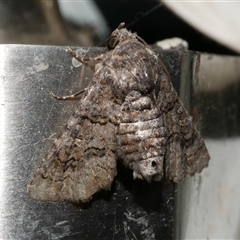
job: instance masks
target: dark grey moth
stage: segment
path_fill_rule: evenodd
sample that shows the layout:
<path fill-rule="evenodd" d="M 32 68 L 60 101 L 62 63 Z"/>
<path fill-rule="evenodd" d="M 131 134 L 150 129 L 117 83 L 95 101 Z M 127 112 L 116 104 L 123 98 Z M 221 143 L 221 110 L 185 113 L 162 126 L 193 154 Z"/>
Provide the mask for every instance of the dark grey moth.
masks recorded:
<path fill-rule="evenodd" d="M 128 32 L 123 23 L 110 35 L 107 46 L 109 51 L 97 58 L 98 62 L 95 66 L 95 73 L 89 86 L 84 92 L 77 108 L 69 120 L 64 130 L 56 140 L 44 159 L 34 173 L 28 186 L 27 191 L 32 198 L 43 201 L 56 201 L 85 202 L 90 200 L 93 194 L 101 190 L 109 190 L 113 180 L 117 173 L 116 166 L 116 161 L 121 161 L 124 166 L 133 170 L 133 178 L 144 179 L 149 182 L 154 181 L 169 180 L 177 183 L 183 181 L 186 176 L 201 172 L 203 168 L 207 167 L 210 158 L 204 142 L 187 111 L 184 107 L 173 87 L 169 76 L 164 66 L 158 57 L 146 43 L 135 33 Z M 69 52 L 85 64 L 87 60 L 80 60 L 74 52 Z"/>

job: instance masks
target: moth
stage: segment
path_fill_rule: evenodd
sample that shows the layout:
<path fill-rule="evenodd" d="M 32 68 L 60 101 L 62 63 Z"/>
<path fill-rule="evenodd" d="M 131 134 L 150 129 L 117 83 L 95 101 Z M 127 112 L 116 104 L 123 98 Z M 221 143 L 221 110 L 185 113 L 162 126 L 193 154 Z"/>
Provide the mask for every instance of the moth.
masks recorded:
<path fill-rule="evenodd" d="M 40 165 L 33 174 L 32 178 L 27 188 L 28 194 L 34 199 L 42 201 L 55 201 L 86 202 L 90 200 L 95 193 L 101 190 L 109 190 L 113 180 L 117 173 L 116 162 L 121 161 L 124 166 L 133 170 L 133 178 L 144 179 L 148 182 L 154 181 L 167 180 L 178 183 L 184 180 L 186 176 L 201 172 L 203 168 L 207 167 L 210 158 L 204 142 L 187 111 L 184 107 L 172 85 L 168 72 L 159 58 L 138 34 L 128 31 L 122 22 L 115 31 L 113 31 L 107 43 L 108 52 L 96 58 L 95 70 L 93 78 L 88 87 L 83 93 L 77 108 L 67 123 L 65 129 L 56 139 Z M 73 52 L 69 50 L 74 57 L 87 65 L 91 59 L 85 60 L 80 58 Z"/>

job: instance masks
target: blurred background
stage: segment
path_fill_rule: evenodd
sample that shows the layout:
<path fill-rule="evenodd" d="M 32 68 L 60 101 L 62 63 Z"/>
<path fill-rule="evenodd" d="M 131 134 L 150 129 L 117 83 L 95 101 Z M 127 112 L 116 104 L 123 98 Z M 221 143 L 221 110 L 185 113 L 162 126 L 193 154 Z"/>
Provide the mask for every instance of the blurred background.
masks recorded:
<path fill-rule="evenodd" d="M 56 1 L 0 1 L 0 43 L 31 44 L 69 45 L 90 46 L 102 46 L 110 33 L 117 27 L 120 22 L 126 22 L 127 27 L 138 34 L 150 44 L 166 38 L 179 37 L 188 41 L 191 50 L 206 52 L 232 55 L 240 53 L 240 25 L 239 16 L 240 2 L 198 2 L 164 1 L 161 3 L 154 1 L 139 0 L 135 1 L 128 0 L 108 1 L 63 1 L 60 0 Z"/>

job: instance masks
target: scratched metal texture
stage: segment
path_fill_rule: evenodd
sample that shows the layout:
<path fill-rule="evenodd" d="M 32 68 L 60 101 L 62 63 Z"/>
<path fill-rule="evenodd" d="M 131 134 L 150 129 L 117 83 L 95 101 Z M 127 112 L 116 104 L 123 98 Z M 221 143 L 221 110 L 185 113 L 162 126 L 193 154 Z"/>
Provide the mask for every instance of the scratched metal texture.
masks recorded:
<path fill-rule="evenodd" d="M 78 104 L 78 100 L 72 101 L 59 101 L 50 97 L 49 92 L 62 95 L 66 95 L 87 86 L 93 73 L 85 67 L 78 67 L 76 62 L 72 62 L 72 58 L 64 51 L 64 47 L 19 45 L 2 45 L 0 49 L 1 53 L 1 147 L 0 182 L 1 197 L 0 202 L 1 215 L 0 228 L 0 239 L 170 239 L 173 235 L 173 223 L 174 185 L 166 185 L 160 182 L 149 184 L 144 181 L 132 179 L 132 173 L 119 164 L 118 169 L 118 175 L 112 185 L 112 191 L 103 191 L 95 195 L 91 202 L 77 206 L 66 202 L 54 203 L 43 203 L 32 200 L 26 193 L 26 187 L 32 173 L 42 159 L 54 138 L 59 133 L 74 109 Z M 165 59 L 171 66 L 171 72 L 180 76 L 178 52 L 169 53 L 164 52 Z M 86 57 L 94 56 L 106 50 L 101 48 L 73 48 Z"/>
<path fill-rule="evenodd" d="M 49 91 L 61 95 L 67 95 L 85 87 L 91 79 L 92 71 L 84 66 L 80 66 L 64 51 L 65 47 L 28 45 L 0 45 L 0 52 L 0 146 L 0 239 L 135 239 L 164 239 L 181 238 L 188 223 L 185 216 L 189 212 L 186 199 L 189 195 L 184 194 L 183 185 L 179 188 L 174 185 L 160 182 L 148 184 L 144 181 L 132 179 L 132 173 L 119 164 L 118 169 L 118 175 L 113 182 L 111 191 L 103 191 L 96 194 L 90 203 L 78 205 L 74 205 L 66 202 L 54 203 L 33 201 L 26 193 L 26 187 L 32 173 L 38 165 L 53 141 L 63 127 L 74 109 L 78 105 L 78 101 L 61 101 L 51 98 Z M 228 84 L 211 81 L 217 73 L 211 71 L 211 61 L 215 60 L 214 56 L 200 54 L 195 52 L 157 51 L 169 71 L 173 83 L 176 89 L 180 94 L 185 105 L 198 123 L 198 127 L 205 137 L 217 138 L 229 136 L 239 136 L 239 112 L 235 110 L 235 118 L 230 117 L 234 109 L 227 108 L 222 119 L 224 100 L 223 94 L 230 101 L 234 101 L 237 110 L 237 104 L 234 99 L 239 95 L 236 81 Z M 74 48 L 84 57 L 96 56 L 106 50 L 102 48 Z M 223 60 L 221 64 L 223 72 L 230 68 L 230 64 L 224 68 L 225 62 L 230 61 L 230 57 Z M 202 72 L 203 62 L 207 73 L 212 73 L 211 77 Z M 240 66 L 239 62 L 231 58 L 236 64 L 231 66 Z M 226 122 L 233 123 L 228 126 Z M 186 221 L 182 221 L 184 215 Z M 218 95 L 220 90 L 222 95 Z"/>

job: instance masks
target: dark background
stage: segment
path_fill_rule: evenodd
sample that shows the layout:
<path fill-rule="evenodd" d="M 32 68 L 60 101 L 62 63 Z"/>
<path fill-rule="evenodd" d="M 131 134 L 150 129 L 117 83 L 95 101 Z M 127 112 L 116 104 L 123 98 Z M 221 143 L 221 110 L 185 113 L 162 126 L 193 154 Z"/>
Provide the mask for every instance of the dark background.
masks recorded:
<path fill-rule="evenodd" d="M 85 13 L 83 4 L 87 5 L 88 1 L 80 2 L 68 2 L 63 6 L 66 8 L 72 4 L 73 8 L 75 7 L 80 20 L 78 24 L 66 18 L 62 13 L 60 6 L 56 0 L 51 1 L 0 1 L 0 43 L 51 45 L 66 45 L 89 46 L 101 46 L 106 40 L 108 36 L 100 36 L 96 34 L 97 29 L 83 23 L 94 16 L 94 11 L 89 13 Z M 162 4 L 157 1 L 135 0 L 95 0 L 94 3 L 102 14 L 106 21 L 104 24 L 109 28 L 109 34 L 122 22 L 126 23 L 127 28 L 133 32 L 137 32 L 147 43 L 151 44 L 166 38 L 178 37 L 186 40 L 189 44 L 189 49 L 202 52 L 231 55 L 237 55 L 237 53 L 217 43 L 193 28 L 172 12 Z"/>
<path fill-rule="evenodd" d="M 159 2 L 155 1 L 138 0 L 136 5 L 136 1 L 130 1 L 95 1 L 101 10 L 107 21 L 112 32 L 117 26 L 120 22 L 125 21 L 127 26 L 134 32 L 136 31 L 146 42 L 150 44 L 163 39 L 168 38 L 177 37 L 181 38 L 185 40 L 189 43 L 189 48 L 196 51 L 232 55 L 236 55 L 236 53 L 212 40 L 196 30 L 177 16 L 166 7 L 163 5 L 160 6 L 159 5 Z M 155 5 L 159 7 L 150 13 L 146 15 L 143 15 L 150 11 L 155 7 Z M 133 23 L 136 19 L 137 21 Z"/>

